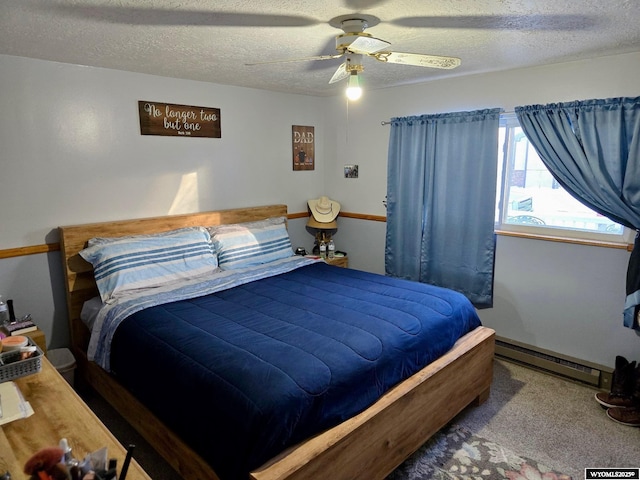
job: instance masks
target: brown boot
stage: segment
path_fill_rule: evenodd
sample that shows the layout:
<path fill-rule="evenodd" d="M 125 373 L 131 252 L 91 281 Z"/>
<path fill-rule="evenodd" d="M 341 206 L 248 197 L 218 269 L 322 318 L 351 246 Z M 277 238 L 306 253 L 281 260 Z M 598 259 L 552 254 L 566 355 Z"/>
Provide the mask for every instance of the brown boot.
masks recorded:
<path fill-rule="evenodd" d="M 640 427 L 640 407 L 635 408 L 609 408 L 607 411 L 607 416 L 611 419 L 619 423 L 629 426 Z"/>
<path fill-rule="evenodd" d="M 607 416 L 611 419 L 619 423 L 629 426 L 640 427 L 640 366 L 632 372 L 633 383 L 630 390 L 632 406 L 628 408 L 609 408 L 607 411 Z"/>
<path fill-rule="evenodd" d="M 613 373 L 611 391 L 610 393 L 600 392 L 595 394 L 596 401 L 606 408 L 628 408 L 635 406 L 634 397 L 634 390 L 636 386 L 636 378 L 639 374 L 636 370 L 636 362 L 628 362 L 623 356 L 616 356 L 616 367 Z"/>

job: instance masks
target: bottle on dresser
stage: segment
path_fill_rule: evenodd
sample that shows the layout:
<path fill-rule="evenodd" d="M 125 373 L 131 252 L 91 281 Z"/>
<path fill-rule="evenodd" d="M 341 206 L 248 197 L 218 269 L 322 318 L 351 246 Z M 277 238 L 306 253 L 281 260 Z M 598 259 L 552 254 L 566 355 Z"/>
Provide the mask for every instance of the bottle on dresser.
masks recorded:
<path fill-rule="evenodd" d="M 329 259 L 333 259 L 335 256 L 335 244 L 332 238 L 331 240 L 329 240 L 327 247 L 327 258 Z"/>
<path fill-rule="evenodd" d="M 0 297 L 0 327 L 2 327 L 8 324 L 9 322 L 9 313 L 7 304 L 3 301 L 1 294 Z"/>

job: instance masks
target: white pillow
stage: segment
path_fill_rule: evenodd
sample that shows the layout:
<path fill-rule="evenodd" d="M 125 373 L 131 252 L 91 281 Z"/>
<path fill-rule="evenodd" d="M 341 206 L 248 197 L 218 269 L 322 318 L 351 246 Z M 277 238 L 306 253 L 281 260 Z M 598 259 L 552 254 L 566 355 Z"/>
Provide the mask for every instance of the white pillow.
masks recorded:
<path fill-rule="evenodd" d="M 207 228 L 211 235 L 213 246 L 218 258 L 219 265 L 223 270 L 235 269 L 258 265 L 293 256 L 294 254 L 286 226 L 286 217 L 275 217 L 266 220 L 216 226 Z"/>
<path fill-rule="evenodd" d="M 158 286 L 181 279 L 187 279 L 214 272 L 217 268 L 217 260 L 212 248 L 210 235 L 204 227 L 193 227 L 155 234 L 110 238 L 94 238 L 89 241 L 89 247 L 79 252 L 82 257 L 93 265 L 95 279 L 103 302 L 118 297 L 127 291 Z"/>

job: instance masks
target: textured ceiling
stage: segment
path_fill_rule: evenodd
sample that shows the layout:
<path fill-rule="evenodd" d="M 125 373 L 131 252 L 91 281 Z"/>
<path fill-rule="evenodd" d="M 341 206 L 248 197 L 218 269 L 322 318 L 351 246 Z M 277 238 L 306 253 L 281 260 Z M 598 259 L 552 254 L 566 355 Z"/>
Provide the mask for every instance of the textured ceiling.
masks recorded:
<path fill-rule="evenodd" d="M 342 59 L 263 64 L 251 66 L 245 64 L 335 54 L 335 36 L 343 32 L 328 23 L 333 17 L 359 13 L 378 17 L 380 23 L 367 29 L 367 33 L 391 43 L 388 50 L 458 57 L 462 65 L 450 70 L 384 63 L 365 57 L 363 78 L 367 88 L 382 88 L 443 78 L 640 51 L 640 0 L 327 0 L 315 2 L 296 0 L 118 0 L 1 0 L 0 5 L 0 54 L 4 54 L 277 91 L 323 96 L 341 94 L 345 83 L 328 83 Z"/>

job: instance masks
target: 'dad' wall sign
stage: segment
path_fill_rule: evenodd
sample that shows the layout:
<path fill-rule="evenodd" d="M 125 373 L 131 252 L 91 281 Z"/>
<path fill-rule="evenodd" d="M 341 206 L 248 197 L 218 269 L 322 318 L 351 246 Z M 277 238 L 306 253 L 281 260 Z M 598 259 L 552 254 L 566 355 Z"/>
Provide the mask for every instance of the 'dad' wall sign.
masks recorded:
<path fill-rule="evenodd" d="M 314 170 L 315 160 L 315 151 L 314 147 L 315 143 L 313 126 L 298 126 L 294 125 L 292 128 L 293 171 L 300 170 Z"/>
<path fill-rule="evenodd" d="M 221 128 L 220 109 L 194 106 L 190 106 L 146 101 L 138 101 L 141 135 L 148 135 L 198 137 L 221 138 Z"/>

